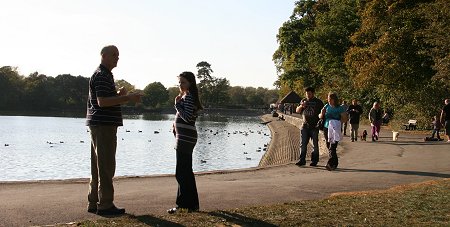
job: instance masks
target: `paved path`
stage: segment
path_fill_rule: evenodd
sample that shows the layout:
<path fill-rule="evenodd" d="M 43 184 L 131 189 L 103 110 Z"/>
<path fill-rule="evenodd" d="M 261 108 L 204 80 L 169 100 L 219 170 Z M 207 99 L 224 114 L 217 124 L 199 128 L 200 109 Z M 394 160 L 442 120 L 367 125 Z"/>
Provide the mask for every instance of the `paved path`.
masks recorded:
<path fill-rule="evenodd" d="M 408 135 L 401 135 L 398 142 L 391 142 L 391 132 L 382 130 L 382 136 L 379 142 L 349 142 L 348 136 L 342 144 L 339 168 L 332 173 L 324 169 L 326 158 L 322 158 L 318 167 L 298 167 L 292 164 L 260 169 L 211 174 L 204 174 L 197 176 L 197 180 L 202 210 L 226 209 L 251 205 L 281 203 L 289 201 L 327 198 L 331 193 L 341 192 L 388 188 L 392 186 L 435 179 L 450 178 L 450 144 L 443 142 L 422 142 L 422 136 Z M 72 181 L 23 183 L 6 183 L 0 184 L 0 226 L 17 226 L 40 225 L 71 222 L 89 219 L 97 219 L 101 217 L 85 212 L 87 186 L 87 180 Z M 125 207 L 128 213 L 136 215 L 163 215 L 166 209 L 174 206 L 177 185 L 174 176 L 161 176 L 157 177 L 116 179 L 115 184 L 116 197 L 115 201 L 117 205 Z"/>

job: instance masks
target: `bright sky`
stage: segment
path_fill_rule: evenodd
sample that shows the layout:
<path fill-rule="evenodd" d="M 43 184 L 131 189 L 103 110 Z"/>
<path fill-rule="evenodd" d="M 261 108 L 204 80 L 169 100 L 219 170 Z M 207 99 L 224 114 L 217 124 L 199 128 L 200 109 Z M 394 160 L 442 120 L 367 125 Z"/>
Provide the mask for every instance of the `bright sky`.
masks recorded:
<path fill-rule="evenodd" d="M 295 0 L 108 0 L 0 0 L 1 11 L 0 18 L 0 66 L 17 66 L 21 75 L 28 76 L 32 71 L 55 77 L 60 74 L 69 74 L 76 76 L 90 77 L 100 62 L 100 51 L 103 46 L 110 44 L 116 45 L 121 53 L 117 68 L 112 69 L 116 79 L 124 79 L 140 89 L 153 82 L 161 82 L 165 87 L 175 86 L 177 82 L 176 76 L 183 71 L 190 71 L 197 73 L 196 64 L 202 61 L 210 62 L 214 77 L 226 77 L 232 86 L 245 86 L 273 88 L 273 83 L 277 78 L 272 56 L 277 47 L 276 35 L 283 22 L 287 21 L 293 10 Z"/>

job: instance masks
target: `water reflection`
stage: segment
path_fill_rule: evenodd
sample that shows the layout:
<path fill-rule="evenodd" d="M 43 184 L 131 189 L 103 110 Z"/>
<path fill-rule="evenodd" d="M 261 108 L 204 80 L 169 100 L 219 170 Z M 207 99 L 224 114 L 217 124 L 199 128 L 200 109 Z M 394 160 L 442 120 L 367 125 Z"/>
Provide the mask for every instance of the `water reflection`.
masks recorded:
<path fill-rule="evenodd" d="M 169 119 L 169 115 L 165 114 L 151 113 L 143 113 L 145 114 L 141 115 L 143 120 L 154 121 L 158 121 L 167 120 Z"/>

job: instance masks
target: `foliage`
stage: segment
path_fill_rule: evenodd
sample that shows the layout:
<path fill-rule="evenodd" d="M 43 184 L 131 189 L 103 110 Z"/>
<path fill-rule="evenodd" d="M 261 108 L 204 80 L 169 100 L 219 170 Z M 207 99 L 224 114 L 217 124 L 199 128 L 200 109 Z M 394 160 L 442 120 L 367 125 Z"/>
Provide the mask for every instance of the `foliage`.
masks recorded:
<path fill-rule="evenodd" d="M 19 75 L 17 68 L 8 66 L 0 67 L 0 88 L 4 94 L 0 98 L 0 110 L 5 111 L 62 111 L 67 110 L 80 111 L 85 111 L 87 99 L 89 91 L 89 78 L 78 76 L 76 77 L 69 74 L 63 74 L 56 77 L 50 77 L 36 72 L 26 76 Z M 278 98 L 278 91 L 264 88 L 240 87 L 231 87 L 227 78 L 219 78 L 211 76 L 212 70 L 205 67 L 205 71 L 200 72 L 201 81 L 208 86 L 202 86 L 206 95 L 200 92 L 200 95 L 207 98 L 207 101 L 211 107 L 228 107 L 232 108 L 237 107 L 241 108 L 262 107 L 267 107 L 269 103 L 275 102 Z M 143 101 L 144 107 L 153 108 L 171 108 L 174 99 L 179 93 L 179 87 L 174 87 L 166 88 L 159 82 L 154 82 L 147 85 L 143 91 L 134 88 L 136 87 L 123 79 L 115 81 L 117 88 L 124 87 L 130 92 L 141 92 L 143 95 Z M 211 66 L 205 62 L 199 65 L 206 67 Z M 134 102 L 128 105 L 134 106 Z"/>
<path fill-rule="evenodd" d="M 51 77 L 35 72 L 26 77 L 19 75 L 17 68 L 5 66 L 0 69 L 0 87 L 5 95 L 0 100 L 0 104 L 1 110 L 28 110 L 39 111 L 62 110 L 69 109 L 73 110 L 85 108 L 87 100 L 89 78 L 85 78 L 80 76 L 76 77 L 67 74 L 59 75 L 55 78 Z"/>
<path fill-rule="evenodd" d="M 315 86 L 319 96 L 323 99 L 328 91 L 336 91 L 344 99 L 358 98 L 364 106 L 365 111 L 369 109 L 373 101 L 380 101 L 385 108 L 391 110 L 398 117 L 422 118 L 421 122 L 436 114 L 442 106 L 442 102 L 450 92 L 450 2 L 445 0 L 396 1 L 374 0 L 364 1 L 342 0 L 301 0 L 296 2 L 292 16 L 280 29 L 277 37 L 279 46 L 272 57 L 280 75 L 275 83 L 280 89 L 280 95 L 286 95 L 291 89 L 302 95 L 304 86 Z"/>
<path fill-rule="evenodd" d="M 148 107 L 154 107 L 152 108 L 160 107 L 165 104 L 168 103 L 169 97 L 169 93 L 165 87 L 159 82 L 153 82 L 146 86 L 143 91 L 144 95 L 143 94 L 142 100 L 143 104 Z"/>

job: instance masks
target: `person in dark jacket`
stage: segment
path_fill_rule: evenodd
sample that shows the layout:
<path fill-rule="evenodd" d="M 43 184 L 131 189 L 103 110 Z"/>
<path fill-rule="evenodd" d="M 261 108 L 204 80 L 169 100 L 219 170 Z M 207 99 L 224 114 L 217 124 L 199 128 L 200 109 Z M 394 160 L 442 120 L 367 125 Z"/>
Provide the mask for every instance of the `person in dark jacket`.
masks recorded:
<path fill-rule="evenodd" d="M 301 145 L 300 160 L 295 165 L 302 166 L 306 165 L 306 161 L 307 145 L 312 138 L 313 146 L 313 151 L 311 154 L 311 161 L 310 166 L 316 166 L 319 161 L 319 149 L 318 140 L 319 130 L 317 127 L 317 123 L 319 120 L 319 116 L 320 112 L 324 105 L 322 101 L 314 96 L 315 89 L 311 87 L 307 87 L 305 90 L 306 94 L 306 98 L 302 100 L 299 107 L 297 107 L 296 112 L 303 115 L 303 123 L 301 127 Z"/>
<path fill-rule="evenodd" d="M 353 99 L 352 102 L 352 104 L 347 108 L 347 112 L 349 116 L 349 120 L 351 128 L 351 140 L 352 142 L 357 141 L 358 137 L 358 132 L 360 120 L 360 117 L 363 111 L 361 106 L 358 103 L 357 99 Z"/>

